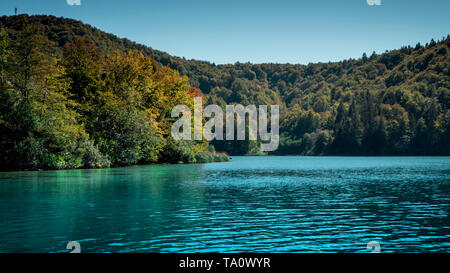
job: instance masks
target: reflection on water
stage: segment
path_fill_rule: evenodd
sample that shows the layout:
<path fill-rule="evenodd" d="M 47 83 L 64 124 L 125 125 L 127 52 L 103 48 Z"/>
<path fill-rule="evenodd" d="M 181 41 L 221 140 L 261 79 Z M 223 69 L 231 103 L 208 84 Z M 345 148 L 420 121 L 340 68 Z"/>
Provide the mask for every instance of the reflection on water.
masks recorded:
<path fill-rule="evenodd" d="M 233 162 L 198 165 L 175 165 L 145 166 L 99 170 L 0 173 L 0 252 L 68 252 L 65 247 L 69 241 L 80 241 L 82 252 L 367 252 L 366 244 L 373 240 L 381 242 L 381 252 L 450 252 L 450 157 L 440 157 L 233 157 Z"/>

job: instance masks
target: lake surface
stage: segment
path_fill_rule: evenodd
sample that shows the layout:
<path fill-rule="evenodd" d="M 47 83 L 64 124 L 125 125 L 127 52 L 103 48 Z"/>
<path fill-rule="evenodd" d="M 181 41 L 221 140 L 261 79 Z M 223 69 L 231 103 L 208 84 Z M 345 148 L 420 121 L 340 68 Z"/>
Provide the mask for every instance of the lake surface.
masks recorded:
<path fill-rule="evenodd" d="M 450 157 L 233 157 L 232 162 L 195 165 L 160 165 L 94 170 L 85 170 L 0 173 L 0 252 L 68 252 L 65 247 L 69 241 L 79 241 L 82 252 L 368 252 L 366 245 L 371 241 L 380 242 L 382 252 L 450 252 Z"/>

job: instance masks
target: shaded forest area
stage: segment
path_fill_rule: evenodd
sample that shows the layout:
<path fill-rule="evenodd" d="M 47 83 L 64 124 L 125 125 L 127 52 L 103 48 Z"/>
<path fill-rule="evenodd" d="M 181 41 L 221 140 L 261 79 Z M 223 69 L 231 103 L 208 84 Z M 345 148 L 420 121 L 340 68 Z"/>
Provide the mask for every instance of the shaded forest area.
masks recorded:
<path fill-rule="evenodd" d="M 260 64 L 240 63 L 220 65 L 204 61 L 186 60 L 106 33 L 75 20 L 48 16 L 20 16 L 0 17 L 0 24 L 7 30 L 10 43 L 17 43 L 22 37 L 21 21 L 26 18 L 30 25 L 39 25 L 39 31 L 52 45 L 46 47 L 51 55 L 62 59 L 63 67 L 68 48 L 75 43 L 83 43 L 88 48 L 94 48 L 103 58 L 102 63 L 111 63 L 120 56 L 126 59 L 130 53 L 156 61 L 146 60 L 159 70 L 177 74 L 176 78 L 166 79 L 166 84 L 170 86 L 170 81 L 184 79 L 184 90 L 177 103 L 175 98 L 163 105 L 169 107 L 188 98 L 189 86 L 200 89 L 205 98 L 205 104 L 217 104 L 222 105 L 240 103 L 244 105 L 267 105 L 278 104 L 281 108 L 280 132 L 281 136 L 279 149 L 271 154 L 322 155 L 450 155 L 450 89 L 449 54 L 450 40 L 448 36 L 438 41 L 432 40 L 425 45 L 419 44 L 381 53 L 363 54 L 361 58 L 334 63 L 322 63 L 305 65 L 283 64 Z M 250 141 L 214 141 L 216 150 L 238 155 L 247 154 L 260 154 L 258 143 Z M 84 102 L 94 98 L 87 87 L 86 93 L 72 94 L 67 97 L 85 108 L 91 104 Z M 105 70 L 111 66 L 103 64 L 97 77 L 111 89 L 114 96 L 118 96 Z M 95 135 L 92 146 L 103 147 L 97 135 L 90 131 L 90 126 L 85 124 L 84 128 L 90 136 Z M 141 96 L 140 87 L 128 86 L 131 91 Z M 76 115 L 85 116 L 91 109 L 76 111 Z M 92 128 L 101 128 L 96 125 Z"/>

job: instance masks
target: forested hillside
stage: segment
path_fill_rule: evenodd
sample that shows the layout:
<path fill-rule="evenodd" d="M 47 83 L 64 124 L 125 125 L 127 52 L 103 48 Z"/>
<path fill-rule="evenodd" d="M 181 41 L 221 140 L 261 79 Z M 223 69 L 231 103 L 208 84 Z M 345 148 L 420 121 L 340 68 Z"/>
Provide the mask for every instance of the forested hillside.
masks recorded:
<path fill-rule="evenodd" d="M 108 54 L 122 55 L 135 48 L 134 54 L 141 52 L 153 59 L 160 65 L 168 67 L 189 78 L 189 84 L 200 89 L 205 96 L 207 104 L 214 103 L 221 105 L 237 103 L 247 104 L 277 104 L 281 106 L 280 147 L 274 154 L 304 154 L 311 155 L 334 154 L 357 155 L 450 155 L 450 89 L 449 54 L 450 40 L 448 36 L 424 45 L 406 46 L 400 49 L 382 53 L 363 54 L 361 58 L 356 60 L 351 59 L 336 63 L 324 63 L 304 65 L 284 64 L 261 64 L 239 63 L 224 65 L 217 65 L 207 62 L 173 57 L 163 52 L 108 34 L 75 20 L 45 16 L 22 16 L 0 17 L 0 24 L 7 29 L 9 38 L 13 42 L 19 40 L 23 31 L 20 23 L 26 17 L 30 24 L 38 24 L 40 33 L 54 43 L 49 48 L 54 56 L 63 58 L 67 45 L 79 40 L 107 57 L 106 62 L 114 61 Z M 213 142 L 217 150 L 222 150 L 235 154 L 249 154 L 258 153 L 258 144 L 247 141 Z M 79 94 L 78 103 L 84 105 L 82 100 L 90 100 L 90 93 Z"/>
<path fill-rule="evenodd" d="M 170 68 L 161 66 L 152 59 L 138 50 L 114 51 L 107 53 L 99 53 L 96 46 L 79 39 L 72 40 L 60 48 L 53 41 L 49 40 L 42 27 L 25 16 L 19 16 L 16 28 L 0 29 L 0 169 L 5 170 L 57 169 L 78 168 L 99 168 L 113 166 L 124 166 L 142 163 L 185 163 L 219 161 L 229 160 L 226 155 L 215 153 L 213 147 L 204 141 L 175 141 L 170 137 L 171 127 L 174 120 L 171 116 L 171 109 L 178 104 L 188 105 L 192 109 L 194 96 L 200 94 L 199 90 L 189 85 L 187 77 L 180 76 L 178 72 Z"/>

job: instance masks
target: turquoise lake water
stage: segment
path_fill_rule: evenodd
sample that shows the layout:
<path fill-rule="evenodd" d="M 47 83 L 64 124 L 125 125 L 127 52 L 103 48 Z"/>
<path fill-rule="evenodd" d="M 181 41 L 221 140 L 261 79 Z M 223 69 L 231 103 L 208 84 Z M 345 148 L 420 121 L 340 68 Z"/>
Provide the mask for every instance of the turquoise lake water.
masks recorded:
<path fill-rule="evenodd" d="M 374 240 L 380 243 L 382 252 L 450 252 L 450 157 L 233 157 L 233 162 L 192 165 L 160 165 L 94 170 L 85 170 L 0 173 L 0 252 L 68 252 L 66 246 L 69 241 L 79 241 L 82 252 L 367 252 L 367 243 Z"/>

